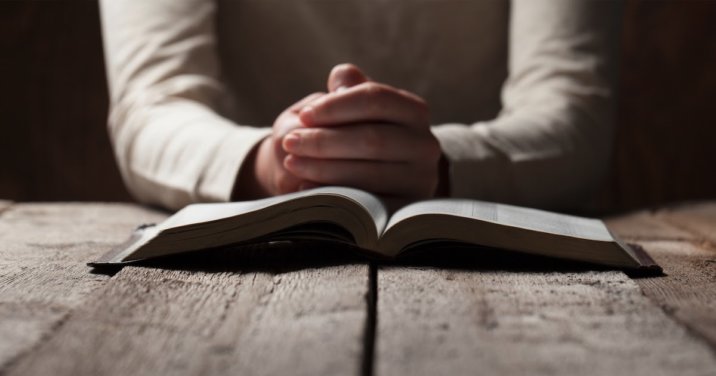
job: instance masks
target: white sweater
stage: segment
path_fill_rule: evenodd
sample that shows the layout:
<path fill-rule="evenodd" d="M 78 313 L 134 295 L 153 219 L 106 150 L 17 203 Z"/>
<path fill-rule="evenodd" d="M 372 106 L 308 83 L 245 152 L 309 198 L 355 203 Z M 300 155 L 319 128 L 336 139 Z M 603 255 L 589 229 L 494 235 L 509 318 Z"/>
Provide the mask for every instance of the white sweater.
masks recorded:
<path fill-rule="evenodd" d="M 269 133 L 272 122 L 283 109 L 311 92 L 324 91 L 329 69 L 337 63 L 352 62 L 374 79 L 414 92 L 429 101 L 434 132 L 449 162 L 451 195 L 541 207 L 576 206 L 594 189 L 605 172 L 611 149 L 615 31 L 620 15 L 615 2 L 590 0 L 327 0 L 101 0 L 101 10 L 106 63 L 111 96 L 109 127 L 118 163 L 127 186 L 139 200 L 175 209 L 195 201 L 228 201 L 238 172 L 248 152 Z"/>

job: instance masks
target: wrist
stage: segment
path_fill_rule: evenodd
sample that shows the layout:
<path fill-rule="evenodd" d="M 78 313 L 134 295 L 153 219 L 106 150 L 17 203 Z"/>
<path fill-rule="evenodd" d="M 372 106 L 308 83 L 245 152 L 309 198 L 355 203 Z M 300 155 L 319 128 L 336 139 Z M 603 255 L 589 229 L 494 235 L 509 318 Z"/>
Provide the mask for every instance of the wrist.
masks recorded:
<path fill-rule="evenodd" d="M 271 136 L 265 138 L 253 148 L 244 161 L 240 169 L 235 182 L 231 197 L 232 201 L 241 200 L 249 200 L 261 198 L 269 196 L 269 192 L 268 187 L 264 173 L 268 170 L 265 165 L 267 151 L 270 152 Z"/>

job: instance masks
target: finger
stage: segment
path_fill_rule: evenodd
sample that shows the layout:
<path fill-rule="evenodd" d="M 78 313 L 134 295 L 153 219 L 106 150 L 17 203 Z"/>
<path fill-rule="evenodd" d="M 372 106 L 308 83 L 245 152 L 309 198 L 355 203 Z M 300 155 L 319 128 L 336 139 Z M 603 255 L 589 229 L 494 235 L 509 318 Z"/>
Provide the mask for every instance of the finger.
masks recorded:
<path fill-rule="evenodd" d="M 360 125 L 348 125 L 340 127 L 314 128 L 302 128 L 294 129 L 283 138 L 282 146 L 284 151 L 298 156 L 316 158 L 337 159 L 378 160 L 382 161 L 405 162 L 422 159 L 439 157 L 440 149 L 438 142 L 429 132 L 420 133 L 415 130 L 392 124 L 362 124 Z"/>
<path fill-rule="evenodd" d="M 431 195 L 435 185 L 436 177 L 431 177 L 427 171 L 419 171 L 409 164 L 403 163 L 319 159 L 299 157 L 294 155 L 288 155 L 284 160 L 284 167 L 293 174 L 298 177 L 321 184 L 347 186 L 353 187 L 377 193 L 413 197 Z"/>
<path fill-rule="evenodd" d="M 362 122 L 387 122 L 420 127 L 428 127 L 428 114 L 427 105 L 424 100 L 414 94 L 385 85 L 373 82 L 366 82 L 342 91 L 328 94 L 315 100 L 301 110 L 299 114 L 302 122 L 307 126 L 321 126 Z"/>
<path fill-rule="evenodd" d="M 279 115 L 274 125 L 274 138 L 279 140 L 279 148 L 280 146 L 280 141 L 286 133 L 287 133 L 291 130 L 303 126 L 298 116 L 298 112 L 306 105 L 326 94 L 321 92 L 316 92 L 305 97 L 291 106 Z"/>
<path fill-rule="evenodd" d="M 330 93 L 344 90 L 348 88 L 362 83 L 368 81 L 368 79 L 359 68 L 352 64 L 338 64 L 330 72 L 327 84 Z"/>
<path fill-rule="evenodd" d="M 292 105 L 287 109 L 290 111 L 297 112 L 299 111 L 308 104 L 326 94 L 327 93 L 320 92 L 316 92 L 311 94 L 310 94 Z"/>

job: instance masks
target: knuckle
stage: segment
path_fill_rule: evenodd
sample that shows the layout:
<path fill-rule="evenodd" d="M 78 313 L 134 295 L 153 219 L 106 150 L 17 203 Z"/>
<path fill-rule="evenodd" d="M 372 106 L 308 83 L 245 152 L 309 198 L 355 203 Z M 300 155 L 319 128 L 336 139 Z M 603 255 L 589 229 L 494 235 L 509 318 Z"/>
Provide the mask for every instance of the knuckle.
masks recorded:
<path fill-rule="evenodd" d="M 385 96 L 387 91 L 386 86 L 372 82 L 367 83 L 363 85 L 365 85 L 363 89 L 365 108 L 365 112 L 373 116 L 378 116 L 384 111 L 385 107 Z"/>
<path fill-rule="evenodd" d="M 379 98 L 386 94 L 387 88 L 383 85 L 378 83 L 372 82 L 369 82 L 365 83 L 364 91 L 368 97 L 373 98 Z"/>
<path fill-rule="evenodd" d="M 404 90 L 398 90 L 402 96 L 410 101 L 415 115 L 416 121 L 418 124 L 427 126 L 429 124 L 430 112 L 428 103 L 425 99 L 420 96 L 408 91 Z"/>
<path fill-rule="evenodd" d="M 320 129 L 314 129 L 307 133 L 307 145 L 311 152 L 317 156 L 321 156 L 325 153 L 326 141 L 326 136 L 324 131 Z"/>

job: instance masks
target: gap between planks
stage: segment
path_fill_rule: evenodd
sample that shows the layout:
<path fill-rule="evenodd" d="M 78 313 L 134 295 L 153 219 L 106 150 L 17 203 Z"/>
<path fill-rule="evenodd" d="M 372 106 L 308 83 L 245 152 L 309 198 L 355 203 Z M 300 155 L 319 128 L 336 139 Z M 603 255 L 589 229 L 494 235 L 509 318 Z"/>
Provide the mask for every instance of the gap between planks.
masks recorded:
<path fill-rule="evenodd" d="M 665 267 L 666 277 L 650 277 L 634 279 L 636 283 L 642 288 L 642 293 L 662 308 L 665 313 L 686 327 L 696 337 L 701 339 L 710 346 L 712 351 L 716 356 L 716 253 L 691 243 L 683 242 L 653 241 L 655 242 L 639 242 L 654 258 L 657 262 Z"/>
<path fill-rule="evenodd" d="M 378 331 L 381 325 L 385 328 L 387 324 L 384 322 L 382 323 L 378 321 L 380 319 L 384 321 L 385 315 L 378 317 L 378 312 L 381 308 L 381 301 L 384 301 L 386 297 L 384 294 L 378 295 L 379 292 L 387 287 L 382 282 L 379 287 L 378 282 L 379 278 L 385 281 L 385 278 L 393 279 L 395 277 L 388 277 L 391 275 L 403 273 L 410 271 L 410 268 L 406 269 L 402 272 L 398 273 L 398 271 L 388 269 L 390 272 L 387 277 L 382 271 L 379 275 L 377 266 L 372 264 L 368 267 L 367 273 L 368 275 L 368 286 L 364 287 L 365 293 L 364 298 L 360 300 L 366 301 L 362 329 L 358 332 L 363 334 L 357 338 L 363 339 L 359 342 L 363 345 L 357 351 L 356 355 L 360 356 L 360 361 L 356 363 L 359 367 L 359 372 L 364 375 L 369 375 L 373 373 L 373 371 L 378 371 L 377 373 L 387 373 L 384 371 L 391 370 L 385 368 L 385 362 L 381 363 L 383 368 L 378 367 L 376 370 L 373 369 L 377 367 L 376 360 L 380 363 L 380 359 L 375 359 L 382 357 L 385 361 L 385 357 L 390 355 L 388 350 L 387 355 L 380 351 L 377 344 L 381 338 L 385 339 L 387 334 L 383 331 Z M 400 283 L 405 284 L 412 285 L 411 288 L 419 290 L 422 296 L 429 295 L 430 291 L 434 291 L 432 297 L 435 299 L 445 299 L 445 291 L 440 291 L 439 286 L 440 288 L 441 283 L 434 284 L 436 278 L 440 279 L 440 275 L 445 273 L 436 271 L 427 273 L 419 269 L 411 272 L 404 278 L 399 278 Z M 658 288 L 651 286 L 651 282 L 647 283 L 647 280 L 635 280 L 636 283 L 640 285 L 642 292 L 652 300 L 660 301 L 657 300 L 662 298 L 663 302 L 659 303 L 665 313 L 679 322 L 684 322 L 677 317 L 674 317 L 673 313 L 679 311 L 684 312 L 683 305 L 688 303 L 687 301 L 679 303 L 681 306 L 678 305 L 676 300 L 674 294 L 661 294 L 660 297 L 657 293 L 663 290 L 663 288 Z M 484 302 L 478 304 L 478 310 L 473 312 L 478 316 L 483 318 L 478 319 L 489 329 L 487 335 L 483 336 L 476 336 L 475 339 L 482 339 L 482 340 L 491 338 L 489 334 L 489 330 L 495 330 L 497 323 L 500 318 L 499 311 Z M 70 318 L 69 320 L 61 319 L 58 321 L 54 321 L 58 333 L 64 333 L 65 339 L 67 339 L 67 335 L 72 335 L 78 333 L 84 333 L 81 327 L 81 323 L 77 323 L 77 318 Z M 408 314 L 408 317 L 401 317 L 402 320 L 407 320 L 412 312 L 417 309 L 418 311 L 427 309 L 423 302 L 417 301 L 413 301 L 414 305 L 403 308 L 407 308 L 406 312 L 402 312 Z M 695 346 L 680 334 L 675 336 L 676 337 L 672 344 L 672 345 L 685 344 L 687 348 L 698 349 L 698 346 L 694 347 Z M 217 351 L 220 353 L 232 352 L 236 350 L 230 345 L 220 344 L 215 347 L 210 348 L 210 352 Z M 588 281 L 587 285 L 597 286 L 601 283 L 609 282 L 605 280 L 591 276 L 587 279 Z M 433 343 L 433 344 L 439 353 L 441 351 L 439 347 L 440 344 L 445 345 L 445 341 L 450 338 L 450 335 L 443 334 L 442 336 L 438 336 L 439 343 Z M 268 282 L 265 276 L 258 275 L 254 275 L 251 283 L 263 283 Z M 263 331 L 264 332 L 268 329 L 264 326 L 271 323 L 267 321 L 262 321 L 263 324 L 259 323 L 257 328 L 255 325 L 251 330 Z M 706 358 L 699 358 L 697 357 L 694 364 L 703 366 L 704 365 L 711 365 Z M 222 341 L 230 343 L 232 339 L 231 330 L 227 330 L 224 335 L 228 337 Z M 628 318 L 632 320 L 636 320 L 636 318 L 626 312 L 620 312 L 621 317 Z M 47 366 L 53 363 L 49 362 L 41 357 L 32 357 Z M 406 343 L 404 340 L 401 344 L 400 342 L 397 347 L 390 350 L 400 350 L 401 346 L 412 345 L 411 343 Z M 30 367 L 29 369 L 34 369 L 36 370 L 44 368 L 33 368 L 26 364 L 33 363 L 28 359 L 23 359 L 23 363 L 26 363 L 24 367 Z M 529 282 L 527 285 L 530 289 L 535 287 L 534 283 L 539 282 L 542 277 L 533 280 L 537 282 Z M 652 252 L 657 242 L 646 244 L 648 250 Z M 217 370 L 214 366 L 208 365 L 204 361 L 204 366 L 208 366 L 203 370 Z M 681 359 L 675 358 L 673 354 L 671 356 L 667 356 L 666 359 L 676 360 L 679 364 Z M 393 365 L 399 365 L 406 360 L 404 358 L 400 358 Z M 488 361 L 486 365 L 496 367 L 495 359 L 493 359 L 492 362 Z M 270 348 L 276 344 L 267 344 L 265 343 L 259 347 Z M 453 370 L 460 370 L 455 368 L 461 366 L 459 362 L 456 362 L 452 367 Z M 243 344 L 247 345 L 252 344 L 253 340 L 248 340 L 244 339 Z M 186 366 L 186 363 L 176 357 L 172 359 Z M 258 299 L 259 302 L 267 296 L 271 295 L 263 295 L 259 294 Z M 676 244 L 688 239 L 678 239 L 671 242 Z M 56 346 L 66 345 L 66 343 L 54 341 Z M 43 344 L 41 351 L 47 353 L 47 346 Z M 673 332 L 675 329 L 667 324 L 663 324 Z M 472 331 L 468 325 L 463 330 L 469 332 Z M 104 334 L 109 334 L 111 337 L 111 332 L 102 332 L 100 327 L 98 331 Z M 166 283 L 172 282 L 170 277 L 168 281 L 161 280 L 161 282 Z M 412 295 L 407 293 L 406 297 L 401 297 L 401 301 L 404 298 L 408 298 Z M 514 277 L 503 276 L 507 281 Z M 74 326 L 75 333 L 72 328 L 67 329 L 70 324 Z M 429 345 L 431 341 L 427 341 L 427 343 L 421 344 L 424 346 Z M 121 277 L 125 274 L 121 272 L 118 276 L 126 279 L 126 277 Z M 459 301 L 455 301 L 458 307 L 462 303 Z M 453 330 L 448 330 L 448 334 L 455 331 L 455 327 Z M 675 311 L 668 307 L 676 307 L 677 311 Z M 163 329 L 160 325 L 158 328 L 160 333 Z M 54 370 L 56 369 L 51 367 L 43 369 L 47 370 L 51 369 Z M 455 277 L 449 277 L 448 273 L 448 280 L 454 279 Z M 53 332 L 53 337 L 57 337 L 57 333 Z M 453 299 L 460 296 L 458 294 L 451 298 Z M 439 324 L 438 319 L 432 324 Z M 271 279 L 271 285 L 275 284 L 273 279 Z M 526 297 L 525 297 L 527 304 L 530 300 Z M 102 323 L 94 323 L 95 327 Z M 523 316 L 523 319 L 529 319 L 529 317 Z M 445 328 L 439 327 L 439 329 L 449 329 L 449 327 Z M 387 326 L 390 328 L 395 322 Z M 451 369 L 449 365 L 444 369 Z M 562 371 L 568 370 L 570 368 L 562 369 Z M 111 321 L 104 323 L 107 324 L 111 324 Z M 645 237 L 641 241 L 646 242 Z M 504 291 L 506 292 L 512 291 L 508 289 Z M 535 292 L 540 293 L 539 288 Z M 653 316 L 653 313 L 649 313 L 649 316 Z M 145 330 L 149 330 L 145 324 Z M 677 253 L 676 256 L 680 257 L 681 255 Z M 413 281 L 414 277 L 419 279 Z M 538 368 L 537 371 L 545 369 Z M 128 283 L 127 280 L 121 283 Z M 195 359 L 190 356 L 188 359 Z M 449 295 L 446 299 L 451 299 Z M 388 320 L 390 324 L 390 314 Z M 261 314 L 257 315 L 260 319 Z M 86 345 L 83 349 L 87 350 Z M 53 358 L 57 359 L 56 354 Z M 111 279 L 113 280 L 117 279 L 116 277 Z M 79 318 L 88 318 L 80 316 Z M 665 369 L 671 369 L 669 366 Z M 29 368 L 20 368 L 27 370 Z M 663 263 L 667 264 L 672 261 Z M 668 238 L 664 241 L 668 242 Z M 386 309 L 384 305 L 382 309 Z M 675 333 L 679 333 L 677 329 Z M 416 346 L 420 346 L 419 342 Z M 50 350 L 52 350 L 52 346 L 50 346 Z M 21 358 L 29 358 L 24 356 Z M 228 367 L 225 363 L 224 367 Z M 659 252 L 654 252 L 657 253 L 657 258 Z M 639 303 L 640 306 L 644 303 Z M 387 333 L 390 334 L 390 329 Z M 661 338 L 662 342 L 665 339 Z M 437 291 L 434 289 L 438 287 Z M 415 298 L 414 293 L 412 297 Z M 94 335 L 98 334 L 96 331 Z M 428 355 L 426 359 L 430 358 Z M 615 281 L 610 284 L 616 283 Z M 496 277 L 494 274 L 492 277 Z M 274 289 L 277 286 L 273 286 Z M 516 303 L 520 303 L 518 300 Z M 90 335 L 92 332 L 90 329 Z M 432 330 L 426 330 L 429 332 Z M 456 335 L 454 332 L 452 335 Z M 175 337 L 173 340 L 177 340 Z M 68 359 L 72 359 L 70 356 Z M 59 369 L 63 369 L 61 366 Z M 159 369 L 163 369 L 160 366 Z M 629 331 L 628 327 L 626 330 Z"/>
<path fill-rule="evenodd" d="M 378 267 L 375 262 L 370 262 L 369 268 L 368 288 L 366 310 L 366 321 L 364 335 L 363 358 L 362 357 L 361 376 L 372 376 L 374 372 L 375 350 L 375 345 L 377 326 L 378 277 Z"/>
<path fill-rule="evenodd" d="M 648 212 L 609 220 L 611 226 L 627 239 L 643 245 L 671 275 L 648 279 L 632 279 L 618 271 L 575 271 L 549 272 L 549 266 L 545 271 L 471 270 L 470 264 L 456 265 L 452 270 L 424 265 L 411 268 L 387 266 L 381 267 L 378 274 L 378 290 L 375 371 L 377 375 L 408 374 L 412 375 L 449 374 L 510 374 L 525 373 L 551 375 L 593 374 L 668 375 L 712 375 L 716 365 L 713 336 L 716 325 L 716 277 L 713 272 L 714 253 L 699 246 L 701 235 L 667 223 Z M 710 225 L 701 223 L 694 228 L 708 229 Z M 700 218 L 710 218 L 709 212 L 701 213 Z"/>
<path fill-rule="evenodd" d="M 449 374 L 454 375 L 471 375 L 477 370 L 484 374 L 595 375 L 613 374 L 618 375 L 711 375 L 716 366 L 716 359 L 706 344 L 691 335 L 642 293 L 640 288 L 623 273 L 615 271 L 549 272 L 472 271 L 462 268 L 450 270 L 427 267 L 402 268 L 386 267 L 379 271 L 378 327 L 376 345 L 376 375 L 408 374 L 413 375 Z"/>

